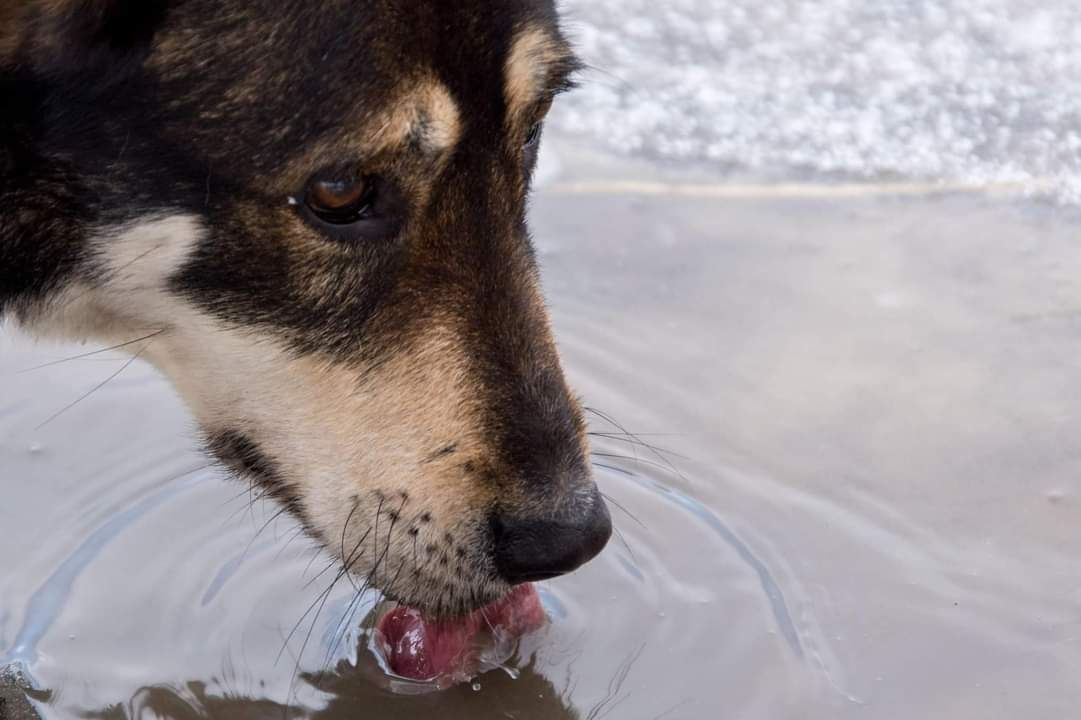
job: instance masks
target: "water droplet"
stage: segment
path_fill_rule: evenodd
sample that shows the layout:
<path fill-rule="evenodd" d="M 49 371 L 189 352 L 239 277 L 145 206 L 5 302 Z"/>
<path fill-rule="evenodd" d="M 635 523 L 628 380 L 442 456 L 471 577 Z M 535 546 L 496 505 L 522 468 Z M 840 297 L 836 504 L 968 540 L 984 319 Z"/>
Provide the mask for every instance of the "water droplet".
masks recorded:
<path fill-rule="evenodd" d="M 473 691 L 479 691 L 483 688 L 480 682 L 474 682 L 471 687 Z"/>

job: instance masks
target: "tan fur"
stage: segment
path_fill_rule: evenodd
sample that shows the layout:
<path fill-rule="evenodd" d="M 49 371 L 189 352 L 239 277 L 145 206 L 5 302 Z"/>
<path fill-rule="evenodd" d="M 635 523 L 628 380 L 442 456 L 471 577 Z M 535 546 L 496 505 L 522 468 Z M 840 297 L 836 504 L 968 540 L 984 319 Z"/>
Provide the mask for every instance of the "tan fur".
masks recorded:
<path fill-rule="evenodd" d="M 477 552 L 453 565 L 440 564 L 441 556 L 414 558 L 414 553 L 434 540 L 442 546 L 446 533 L 456 534 L 466 546 L 476 520 L 492 502 L 492 489 L 468 477 L 467 462 L 477 472 L 489 466 L 476 387 L 472 387 L 465 352 L 452 319 L 437 319 L 423 335 L 375 369 L 348 365 L 317 354 L 295 355 L 273 337 L 248 328 L 230 327 L 169 292 L 168 281 L 199 241 L 202 232 L 194 216 L 174 215 L 101 231 L 98 246 L 105 282 L 71 286 L 31 324 L 39 334 L 79 337 L 115 344 L 156 333 L 126 349 L 153 363 L 171 379 L 203 427 L 239 429 L 267 451 L 290 486 L 304 501 L 305 514 L 332 552 L 347 555 L 363 539 L 369 542 L 348 558 L 354 574 L 364 576 L 374 571 L 391 575 L 416 561 L 425 576 L 410 589 L 416 597 L 439 598 L 446 584 L 463 578 L 482 587 L 472 590 L 482 595 L 489 580 Z M 422 511 L 431 516 L 415 539 L 407 532 Z M 431 460 L 453 441 L 455 452 L 444 459 Z M 391 511 L 400 512 L 397 531 L 389 530 Z M 369 534 L 378 522 L 383 524 L 377 538 Z M 477 579 L 469 579 L 468 568 L 477 567 Z M 490 588 L 493 598 L 507 588 Z"/>
<path fill-rule="evenodd" d="M 543 28 L 527 27 L 519 32 L 506 61 L 504 70 L 505 80 L 505 91 L 510 117 L 519 119 L 528 115 L 530 110 L 542 99 L 542 94 L 551 68 L 569 54 L 565 46 Z"/>
<path fill-rule="evenodd" d="M 584 422 L 563 381 L 523 223 L 531 154 L 522 148 L 528 128 L 540 121 L 556 88 L 575 65 L 556 27 L 521 26 L 505 65 L 491 63 L 508 38 L 495 37 L 450 48 L 473 54 L 448 70 L 443 49 L 429 59 L 414 25 L 431 14 L 421 2 L 414 17 L 400 17 L 393 7 L 370 3 L 361 26 L 323 47 L 339 27 L 336 16 L 268 12 L 258 3 L 228 3 L 209 19 L 202 3 L 177 3 L 138 48 L 114 57 L 101 46 L 52 53 L 92 37 L 59 39 L 73 27 L 62 15 L 77 5 L 111 24 L 104 0 L 40 0 L 25 14 L 0 0 L 0 46 L 0 54 L 26 51 L 49 72 L 68 72 L 85 57 L 103 64 L 116 92 L 148 90 L 152 123 L 137 98 L 119 118 L 110 103 L 96 121 L 119 145 L 86 183 L 113 183 L 118 211 L 145 181 L 139 170 L 173 146 L 191 157 L 160 177 L 175 176 L 179 207 L 200 207 L 190 215 L 175 210 L 104 228 L 90 211 L 78 224 L 79 251 L 61 282 L 19 315 L 34 332 L 119 345 L 154 364 L 171 379 L 196 416 L 210 452 L 282 503 L 358 577 L 368 576 L 383 592 L 434 613 L 462 613 L 497 598 L 516 577 L 509 556 L 515 527 L 575 517 L 599 506 L 588 476 Z M 340 228 L 303 205 L 312 181 L 328 174 L 372 180 L 372 214 Z M 506 133 L 490 129 L 504 114 L 487 96 L 491 81 L 507 93 Z M 355 8 L 345 2 L 322 10 L 340 12 L 343 34 Z M 163 191 L 156 201 L 125 208 L 169 208 L 173 195 Z M 430 41 L 446 30 L 441 19 L 422 34 Z M 74 31 L 93 37 L 94 21 Z"/>
<path fill-rule="evenodd" d="M 413 82 L 403 81 L 398 99 L 387 107 L 344 123 L 339 133 L 315 141 L 285 168 L 283 174 L 274 180 L 283 191 L 300 186 L 310 175 L 321 168 L 341 163 L 344 158 L 370 163 L 382 157 L 394 162 L 407 162 L 411 159 L 425 163 L 441 161 L 458 141 L 461 133 L 461 122 L 458 109 L 448 90 L 436 79 L 424 78 Z"/>

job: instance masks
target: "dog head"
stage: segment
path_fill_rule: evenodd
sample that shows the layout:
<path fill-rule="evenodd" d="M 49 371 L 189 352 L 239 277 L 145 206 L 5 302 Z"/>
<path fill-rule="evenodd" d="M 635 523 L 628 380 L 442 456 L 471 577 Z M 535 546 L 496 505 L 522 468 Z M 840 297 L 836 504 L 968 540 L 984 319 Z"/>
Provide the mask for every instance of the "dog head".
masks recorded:
<path fill-rule="evenodd" d="M 550 1 L 268 0 L 39 0 L 0 4 L 0 82 L 17 101 L 1 121 L 0 196 L 11 211 L 0 222 L 0 306 L 31 328 L 122 343 L 166 372 L 193 410 L 215 455 L 286 505 L 350 570 L 399 600 L 435 613 L 460 614 L 500 597 L 515 583 L 562 574 L 593 557 L 608 540 L 611 520 L 590 475 L 582 411 L 566 385 L 550 330 L 524 214 L 543 118 L 555 97 L 576 67 Z"/>

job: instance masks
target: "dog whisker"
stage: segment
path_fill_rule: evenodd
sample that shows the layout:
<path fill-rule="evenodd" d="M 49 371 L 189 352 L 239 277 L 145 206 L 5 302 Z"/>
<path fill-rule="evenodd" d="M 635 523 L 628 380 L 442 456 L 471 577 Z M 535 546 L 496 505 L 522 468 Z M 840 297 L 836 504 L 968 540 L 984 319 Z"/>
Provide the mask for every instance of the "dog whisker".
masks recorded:
<path fill-rule="evenodd" d="M 651 447 L 670 456 L 678 457 L 682 459 L 689 459 L 684 456 L 670 449 L 659 445 L 655 443 L 647 443 L 641 438 L 650 437 L 681 437 L 681 434 L 669 433 L 631 433 L 602 430 L 591 430 L 586 433 L 591 437 L 603 438 L 609 440 L 625 443 L 641 447 Z"/>
<path fill-rule="evenodd" d="M 299 538 L 304 535 L 306 529 L 302 526 L 298 526 L 289 536 L 284 544 L 275 555 L 275 559 L 277 559 Z M 298 557 L 302 553 L 297 553 L 294 558 Z"/>
<path fill-rule="evenodd" d="M 642 458 L 635 455 L 632 456 L 618 453 L 592 452 L 592 456 L 609 459 L 627 460 L 638 465 L 646 465 L 658 468 L 667 471 L 671 470 L 668 465 L 651 460 Z"/>
<path fill-rule="evenodd" d="M 232 498 L 228 502 L 235 501 L 245 494 L 249 495 L 249 503 L 237 509 L 227 518 L 223 524 L 227 524 L 231 522 L 244 512 L 250 512 L 254 522 L 254 504 L 271 497 L 271 489 L 260 489 L 259 493 L 253 496 L 252 491 L 254 488 L 254 479 L 249 481 L 248 488 Z"/>
<path fill-rule="evenodd" d="M 648 529 L 642 521 L 625 507 L 606 493 L 601 492 L 602 497 L 608 502 L 623 512 L 642 528 L 644 529 Z"/>
<path fill-rule="evenodd" d="M 365 592 L 365 588 L 358 588 L 345 609 L 332 634 L 332 639 L 320 664 L 321 672 L 329 670 L 329 666 L 335 652 L 347 633 L 349 627 L 352 623 L 358 606 Z"/>
<path fill-rule="evenodd" d="M 373 534 L 373 558 L 378 557 L 378 537 L 379 517 L 385 502 L 385 498 L 380 492 L 379 497 L 379 504 L 376 510 L 375 517 L 375 531 Z M 378 570 L 379 560 L 376 561 L 371 572 L 377 574 Z"/>
<path fill-rule="evenodd" d="M 378 569 L 385 559 L 389 550 L 389 545 L 383 549 L 383 553 L 376 559 L 371 570 L 368 574 L 363 584 L 365 588 L 376 585 L 378 580 Z"/>
<path fill-rule="evenodd" d="M 340 558 L 333 558 L 327 562 L 322 570 L 306 582 L 304 586 L 305 589 L 311 585 L 316 580 L 327 572 L 331 568 L 337 566 L 340 562 Z M 325 548 L 317 546 L 318 553 L 317 551 L 310 560 L 303 573 L 302 574 L 302 578 L 307 574 L 315 560 L 322 552 Z"/>
<path fill-rule="evenodd" d="M 336 648 L 340 643 L 352 620 L 356 607 L 367 590 L 373 587 L 372 582 L 379 565 L 383 563 L 389 547 L 389 543 L 383 556 L 377 559 L 373 568 L 366 577 L 364 582 L 358 587 L 354 584 L 355 594 L 347 606 L 342 618 L 337 625 L 332 636 L 333 640 L 321 665 L 324 669 L 328 669 L 331 656 Z M 403 565 L 399 564 L 399 574 Z M 389 587 L 384 589 L 384 592 L 389 592 Z"/>
<path fill-rule="evenodd" d="M 363 543 L 372 531 L 370 527 L 358 541 L 350 553 L 348 557 L 340 559 L 336 558 L 331 559 L 326 568 L 310 580 L 308 582 L 305 587 L 309 586 L 329 569 L 338 565 L 340 561 L 343 570 L 347 570 L 358 557 L 356 553 L 359 551 L 363 554 L 361 547 Z"/>
<path fill-rule="evenodd" d="M 299 652 L 291 680 L 287 697 L 292 697 L 294 692 L 296 679 L 300 663 L 312 633 L 324 606 L 333 589 L 343 576 L 348 576 L 350 567 L 367 536 L 371 531 L 370 527 L 355 545 L 349 556 L 343 559 L 341 568 L 329 585 L 313 602 L 304 613 L 287 636 L 282 648 L 276 657 L 275 664 L 279 661 L 282 653 L 290 640 L 302 623 L 304 619 L 318 603 L 318 609 L 313 618 Z"/>
<path fill-rule="evenodd" d="M 328 587 L 321 591 L 301 616 L 286 637 L 285 643 L 279 652 L 275 662 L 279 660 L 289 641 L 299 628 L 303 621 L 311 612 L 322 599 L 325 603 L 325 600 L 335 585 L 345 574 L 345 570 L 343 567 L 336 575 Z M 310 581 L 305 587 L 310 586 Z M 303 655 L 303 647 L 300 654 Z"/>
<path fill-rule="evenodd" d="M 630 557 L 632 562 L 637 569 L 641 571 L 641 566 L 636 556 L 621 530 L 614 524 L 613 528 Z"/>
<path fill-rule="evenodd" d="M 349 523 L 359 506 L 359 500 L 355 500 L 353 505 L 343 525 L 340 544 L 341 556 L 344 560 L 346 556 L 345 547 L 345 539 Z"/>
<path fill-rule="evenodd" d="M 356 610 L 364 594 L 369 588 L 366 584 L 359 589 L 353 599 L 347 607 L 342 619 L 337 627 L 323 663 L 323 669 L 328 670 L 334 653 L 347 634 L 350 626 L 353 622 L 356 614 Z M 383 593 L 391 593 L 404 567 L 404 560 L 399 563 L 398 569 L 388 585 L 383 589 Z"/>
<path fill-rule="evenodd" d="M 589 412 L 611 424 L 632 439 L 637 441 L 643 447 L 647 449 L 661 461 L 667 469 L 677 475 L 681 480 L 686 481 L 686 478 L 680 470 L 670 461 L 666 455 L 660 448 L 641 439 L 639 435 L 631 432 L 625 427 L 609 415 L 595 408 L 586 406 L 584 409 Z"/>
<path fill-rule="evenodd" d="M 44 363 L 17 371 L 13 374 L 19 375 L 65 363 L 74 361 L 121 349 L 148 340 L 155 338 L 165 332 L 165 329 L 160 329 L 152 333 L 127 341 L 107 347 L 68 357 Z"/>
<path fill-rule="evenodd" d="M 259 529 L 247 544 L 240 557 L 242 561 L 255 542 L 264 530 L 282 515 L 288 511 L 288 507 L 283 506 L 272 515 Z"/>
<path fill-rule="evenodd" d="M 689 457 L 676 452 L 664 447 L 641 440 L 641 435 L 636 434 L 603 432 L 599 431 L 590 431 L 586 435 L 602 438 L 613 441 L 625 443 L 634 447 L 642 447 L 657 452 L 663 453 L 664 455 L 686 460 L 690 459 Z M 675 437 L 676 435 L 658 433 L 653 436 Z"/>
<path fill-rule="evenodd" d="M 327 589 L 321 593 L 321 600 L 317 599 L 319 603 L 318 608 L 313 618 L 300 649 L 290 682 L 287 698 L 293 697 L 295 690 L 295 685 L 300 663 L 303 657 L 312 633 L 320 615 L 334 587 L 341 578 L 347 572 L 344 568 L 335 578 Z M 311 612 L 312 607 L 314 607 L 314 602 L 301 618 L 286 639 L 286 646 L 293 634 L 303 620 L 304 616 Z M 279 652 L 279 659 L 281 652 Z"/>
<path fill-rule="evenodd" d="M 590 431 L 589 434 L 598 436 L 611 437 L 625 436 L 630 437 L 682 437 L 682 433 L 641 432 L 630 433 L 626 432 L 619 432 L 612 430 L 604 431 Z M 672 451 L 665 450 L 667 453 Z"/>
<path fill-rule="evenodd" d="M 55 413 L 34 428 L 35 430 L 39 430 L 102 388 L 119 375 L 138 359 L 142 353 L 146 350 L 150 343 L 148 343 L 125 362 L 122 366 L 103 381 L 84 394 Z"/>

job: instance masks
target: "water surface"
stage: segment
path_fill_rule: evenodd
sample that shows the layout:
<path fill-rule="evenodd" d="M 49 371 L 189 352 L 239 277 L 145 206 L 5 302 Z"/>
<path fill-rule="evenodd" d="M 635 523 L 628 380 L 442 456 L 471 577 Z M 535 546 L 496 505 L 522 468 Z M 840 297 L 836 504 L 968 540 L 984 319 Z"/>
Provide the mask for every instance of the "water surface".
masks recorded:
<path fill-rule="evenodd" d="M 551 624 L 521 648 L 517 676 L 498 670 L 444 693 L 407 698 L 390 692 L 362 633 L 363 610 L 345 624 L 358 632 L 333 645 L 351 593 L 335 590 L 316 619 L 304 614 L 326 584 L 314 578 L 327 561 L 290 522 L 211 466 L 198 451 L 192 422 L 165 381 L 138 363 L 42 427 L 36 426 L 117 370 L 125 358 L 105 354 L 27 372 L 18 371 L 86 349 L 32 344 L 8 328 L 0 353 L 0 522 L 6 543 L 0 561 L 0 655 L 23 668 L 49 699 L 39 706 L 47 716 L 282 717 L 343 717 L 550 718 L 1069 717 L 1081 699 L 1081 550 L 1077 396 L 1081 396 L 1081 258 L 1073 251 L 1078 225 L 1044 208 L 977 197 L 717 200 L 658 195 L 576 194 L 555 183 L 538 195 L 532 212 L 556 328 L 570 378 L 592 409 L 596 473 L 621 533 L 598 560 L 572 576 L 542 584 Z"/>

